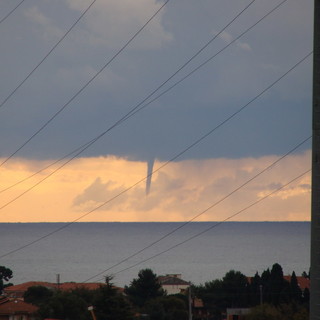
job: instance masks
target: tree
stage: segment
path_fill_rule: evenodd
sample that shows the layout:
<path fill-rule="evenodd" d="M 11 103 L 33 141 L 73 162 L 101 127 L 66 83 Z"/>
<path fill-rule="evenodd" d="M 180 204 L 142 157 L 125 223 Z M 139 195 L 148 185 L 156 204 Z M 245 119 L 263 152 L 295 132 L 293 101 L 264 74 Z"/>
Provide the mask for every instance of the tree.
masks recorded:
<path fill-rule="evenodd" d="M 297 304 L 294 303 L 290 304 L 282 304 L 277 307 L 273 305 L 268 304 L 264 304 L 260 306 L 257 306 L 251 309 L 250 314 L 246 316 L 246 320 L 308 320 L 309 317 L 307 309 Z"/>
<path fill-rule="evenodd" d="M 188 318 L 188 304 L 182 299 L 176 296 L 166 296 L 168 297 L 164 297 L 160 298 L 164 307 L 165 313 L 166 315 L 165 319 L 168 320 L 187 320 Z"/>
<path fill-rule="evenodd" d="M 205 306 L 213 316 L 219 317 L 221 316 L 221 312 L 225 309 L 227 304 L 225 292 L 223 290 L 223 284 L 222 280 L 217 279 L 212 281 L 207 282 L 203 285 L 199 286 L 193 290 L 194 294 L 203 301 Z"/>
<path fill-rule="evenodd" d="M 207 308 L 214 317 L 220 318 L 222 313 L 229 307 L 245 307 L 248 305 L 249 291 L 249 284 L 246 276 L 238 271 L 231 270 L 224 276 L 222 280 L 216 280 L 209 282 L 205 283 L 205 285 L 199 287 L 194 290 L 196 296 L 202 300 Z"/>
<path fill-rule="evenodd" d="M 188 306 L 184 300 L 184 299 L 174 295 L 164 296 L 154 299 L 148 301 L 145 306 L 145 311 L 148 315 L 150 320 L 188 320 Z"/>
<path fill-rule="evenodd" d="M 40 318 L 46 318 L 76 320 L 91 320 L 90 315 L 87 308 L 88 308 L 87 302 L 72 291 L 56 291 L 45 303 L 41 304 L 38 311 Z"/>
<path fill-rule="evenodd" d="M 310 297 L 310 292 L 308 288 L 305 288 L 303 292 L 302 302 L 307 305 L 309 305 Z"/>
<path fill-rule="evenodd" d="M 272 267 L 270 274 L 270 278 L 268 283 L 269 295 L 269 302 L 276 306 L 282 303 L 288 302 L 290 294 L 290 288 L 289 283 L 285 280 L 284 280 L 282 267 L 277 263 L 275 263 Z"/>
<path fill-rule="evenodd" d="M 249 305 L 251 306 L 255 306 L 259 304 L 263 297 L 261 295 L 261 291 L 263 287 L 262 284 L 262 280 L 257 271 L 255 275 L 255 276 L 251 278 L 251 281 L 249 287 Z"/>
<path fill-rule="evenodd" d="M 146 302 L 152 299 L 165 295 L 165 293 L 161 286 L 159 282 L 156 274 L 150 269 L 139 270 L 138 278 L 132 280 L 129 286 L 125 286 L 125 292 L 128 296 L 132 303 L 140 308 L 144 306 Z"/>
<path fill-rule="evenodd" d="M 24 294 L 24 301 L 35 305 L 40 306 L 44 303 L 46 303 L 53 295 L 53 291 L 43 286 L 33 286 L 28 288 L 26 292 Z"/>
<path fill-rule="evenodd" d="M 117 290 L 110 282 L 111 281 L 107 281 L 107 286 L 102 286 L 98 289 L 94 291 L 92 302 L 92 304 L 94 307 L 96 316 L 98 320 L 108 319 L 109 320 L 129 320 L 133 318 L 133 313 L 130 305 L 126 298 L 121 294 Z"/>
<path fill-rule="evenodd" d="M 12 270 L 3 266 L 0 266 L 0 294 L 4 293 L 3 292 L 3 289 L 10 284 L 4 284 L 4 281 L 9 281 L 13 276 Z"/>
<path fill-rule="evenodd" d="M 126 298 L 108 281 L 106 285 L 101 285 L 101 287 L 95 290 L 89 290 L 82 287 L 69 291 L 50 290 L 44 287 L 39 286 L 29 288 L 25 294 L 26 301 L 39 306 L 38 316 L 43 319 L 48 318 L 52 318 L 72 320 L 93 320 L 88 310 L 88 306 L 93 306 L 97 320 L 101 320 L 105 319 L 112 320 L 131 320 L 133 316 L 130 305 Z"/>
<path fill-rule="evenodd" d="M 245 316 L 247 320 L 282 320 L 281 315 L 281 314 L 278 309 L 274 306 L 273 305 L 263 304 L 263 305 L 252 308 L 249 315 Z"/>
<path fill-rule="evenodd" d="M 310 270 L 308 273 L 305 271 L 302 272 L 302 277 L 310 279 Z"/>
<path fill-rule="evenodd" d="M 227 273 L 222 280 L 223 282 L 223 289 L 226 295 L 228 305 L 225 307 L 246 307 L 248 304 L 248 282 L 247 277 L 238 271 L 231 270 Z"/>
<path fill-rule="evenodd" d="M 294 271 L 293 271 L 290 282 L 290 286 L 291 298 L 293 300 L 296 302 L 301 302 L 302 300 L 302 291 L 299 286 L 298 283 L 296 275 Z"/>

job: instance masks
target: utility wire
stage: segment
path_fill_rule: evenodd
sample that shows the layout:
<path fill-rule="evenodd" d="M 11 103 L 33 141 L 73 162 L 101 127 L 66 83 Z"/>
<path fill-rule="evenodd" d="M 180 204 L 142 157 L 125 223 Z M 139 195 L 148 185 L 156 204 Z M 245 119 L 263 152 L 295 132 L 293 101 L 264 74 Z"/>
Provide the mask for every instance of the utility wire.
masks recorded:
<path fill-rule="evenodd" d="M 266 92 L 293 70 L 310 56 L 313 53 L 311 52 L 302 59 L 286 72 L 247 103 L 239 109 L 234 112 L 219 124 L 198 139 L 193 142 L 193 143 L 177 154 L 158 168 L 150 173 L 145 177 L 138 181 L 115 196 L 103 203 L 97 207 L 86 213 L 79 218 L 73 221 L 75 222 L 86 216 L 107 204 L 120 196 L 133 188 L 150 177 L 161 169 L 181 156 L 199 143 L 221 127 L 235 117 Z M 0 207 L 0 211 L 33 189 L 44 181 L 50 177 L 75 158 L 81 153 L 88 148 L 103 135 L 112 129 L 109 129 L 94 139 L 89 143 L 87 143 L 83 149 L 79 149 L 79 151 L 69 159 L 49 174 L 32 186 L 5 204 Z M 111 128 L 115 127 L 119 123 L 120 119 L 116 124 L 114 124 Z"/>
<path fill-rule="evenodd" d="M 1 190 L 0 189 L 0 194 L 26 181 L 50 168 L 56 164 L 78 152 L 88 144 L 85 144 L 66 155 L 64 157 L 57 160 L 53 162 L 46 166 L 21 180 L 20 180 L 13 184 Z M 61 168 L 65 165 L 68 163 L 65 163 Z M 55 173 L 57 171 L 56 169 Z M 73 157 L 72 159 L 74 159 Z"/>
<path fill-rule="evenodd" d="M 180 225 L 153 242 L 139 250 L 127 257 L 123 259 L 119 262 L 113 265 L 101 272 L 91 277 L 83 282 L 87 282 L 107 272 L 134 257 L 153 246 L 171 235 L 187 225 L 194 221 L 209 210 L 213 208 L 234 194 L 264 173 L 269 170 L 286 157 L 291 154 L 296 150 L 302 145 L 312 138 L 312 135 L 301 142 L 292 149 L 272 163 L 246 181 L 242 184 L 210 206 L 210 207 L 196 215 L 191 219 L 185 222 Z"/>
<path fill-rule="evenodd" d="M 257 22 L 224 47 L 218 52 L 212 56 L 199 66 L 194 69 L 181 79 L 172 85 L 167 89 L 145 104 L 143 105 L 144 101 L 145 102 L 171 79 L 180 71 L 199 54 L 220 34 L 231 24 L 229 23 L 215 36 L 203 47 L 193 56 L 185 63 L 178 70 L 138 104 L 134 107 L 115 123 L 110 127 L 106 130 L 90 141 L 68 154 L 63 157 L 52 164 L 53 165 L 67 158 L 71 155 L 80 150 L 78 153 L 58 168 L 54 173 L 61 169 L 65 165 L 67 164 L 87 149 L 93 144 L 113 129 L 134 115 L 141 110 L 145 108 L 158 99 L 163 95 L 167 93 L 171 90 L 205 65 L 235 42 L 275 10 L 285 2 L 288 0 L 284 0 L 278 5 L 273 9 L 265 15 Z M 0 191 L 0 193 L 27 180 L 32 177 L 50 167 L 50 165 L 45 168 L 18 182 Z M 245 11 L 243 10 L 235 17 L 239 17 L 238 16 Z M 253 4 L 251 2 L 249 5 Z M 232 21 L 236 20 L 234 18 Z"/>
<path fill-rule="evenodd" d="M 243 32 L 224 47 L 201 64 L 197 67 L 195 68 L 178 81 L 169 87 L 146 104 L 146 105 L 142 106 L 133 113 L 135 113 L 139 112 L 139 111 L 147 106 L 151 103 L 158 99 L 163 95 L 170 91 L 175 87 L 188 78 L 194 73 L 196 72 L 204 66 L 222 52 L 238 40 L 268 16 L 276 10 L 283 4 L 288 0 L 284 0 L 280 3 L 260 19 L 254 24 Z M 306 58 L 310 55 L 311 55 L 312 52 L 306 56 Z"/>
<path fill-rule="evenodd" d="M 129 117 L 130 117 L 137 112 L 154 101 L 158 99 L 161 95 L 158 96 L 151 101 L 146 104 L 146 105 L 139 108 L 142 105 L 158 91 L 164 86 L 181 71 L 191 62 L 202 52 L 220 35 L 240 16 L 257 0 L 253 0 L 244 8 L 226 25 L 199 50 L 180 67 L 166 80 L 159 86 L 148 95 L 125 116 L 119 121 L 124 121 Z M 227 48 L 227 46 L 222 49 L 219 53 L 223 51 Z M 284 0 L 283 2 L 287 1 L 288 0 Z"/>
<path fill-rule="evenodd" d="M 90 83 L 94 81 L 102 72 L 104 70 L 109 66 L 114 59 L 120 55 L 125 48 L 129 46 L 129 45 L 145 28 L 156 16 L 164 7 L 170 0 L 166 0 L 160 7 L 144 24 L 124 45 L 94 76 L 71 97 L 52 117 L 48 120 L 29 138 L 15 151 L 7 158 L 0 164 L 0 167 L 4 165 L 8 161 L 25 146 L 36 136 L 45 128 L 64 110 L 84 89 L 88 87 Z"/>
<path fill-rule="evenodd" d="M 261 92 L 254 98 L 250 100 L 247 104 L 239 109 L 221 123 L 202 136 L 182 151 L 166 162 L 158 168 L 150 173 L 145 177 L 137 181 L 137 182 L 103 203 L 89 211 L 85 213 L 76 219 L 54 230 L 53 231 L 26 244 L 0 256 L 2 258 L 32 245 L 62 230 L 66 228 L 72 224 L 78 221 L 104 206 L 114 200 L 130 190 L 169 164 L 193 147 L 198 144 L 207 137 L 214 132 L 224 124 L 229 121 L 233 118 L 264 93 L 272 87 L 277 83 L 285 76 L 294 69 L 308 57 L 311 53 L 303 58 L 291 68 L 284 74 L 265 89 Z M 35 185 L 17 197 L 1 207 L 0 206 L 0 210 L 4 208 L 8 205 L 22 196 L 22 195 L 31 190 L 37 185 L 49 177 L 49 175 Z M 50 176 L 55 173 L 54 172 L 50 174 Z M 73 159 L 71 158 L 68 162 L 69 162 Z M 59 168 L 55 170 L 56 172 Z"/>
<path fill-rule="evenodd" d="M 308 173 L 311 172 L 311 168 L 288 182 L 284 185 L 271 192 L 265 196 L 252 203 L 246 207 L 235 213 L 229 216 L 223 220 L 218 222 L 213 225 L 194 235 L 172 246 L 167 249 L 160 252 L 133 265 L 130 266 L 115 273 L 112 275 L 116 275 L 122 272 L 126 271 L 143 263 L 153 259 L 178 247 L 192 240 L 213 229 L 225 222 L 237 216 L 243 212 L 251 208 L 261 202 L 265 200 L 274 194 L 278 192 L 286 187 L 295 181 L 299 179 Z M 212 206 L 210 206 L 201 213 L 202 214 L 206 212 L 212 208 Z"/>
<path fill-rule="evenodd" d="M 25 0 L 21 0 L 23 1 L 19 1 L 21 2 L 19 3 L 6 15 L 0 20 L 0 24 L 3 22 L 16 10 Z"/>
<path fill-rule="evenodd" d="M 86 9 L 71 26 L 67 31 L 52 48 L 42 59 L 32 70 L 24 79 L 3 101 L 0 105 L 1 109 L 4 105 L 16 92 L 30 77 L 40 66 L 56 48 L 66 37 L 71 31 L 78 23 L 89 10 L 97 0 L 93 0 L 89 6 Z"/>

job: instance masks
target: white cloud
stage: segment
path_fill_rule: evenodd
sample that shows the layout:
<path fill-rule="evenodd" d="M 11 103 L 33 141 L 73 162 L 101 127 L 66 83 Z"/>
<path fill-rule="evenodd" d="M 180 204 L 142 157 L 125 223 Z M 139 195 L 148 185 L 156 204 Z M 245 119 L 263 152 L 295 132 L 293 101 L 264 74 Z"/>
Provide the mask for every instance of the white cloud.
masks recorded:
<path fill-rule="evenodd" d="M 123 44 L 140 29 L 162 4 L 155 0 L 137 0 L 133 1 L 129 0 L 110 0 L 106 1 L 97 1 L 91 8 L 85 16 L 83 20 L 86 26 L 86 30 L 82 30 L 83 34 L 82 37 L 85 42 L 90 42 L 95 45 L 100 45 L 116 48 Z M 169 32 L 165 31 L 161 21 L 165 10 L 161 10 L 159 13 L 141 34 L 134 42 L 133 47 L 141 49 L 152 49 L 161 47 L 165 43 L 172 40 L 172 36 Z M 88 1 L 68 0 L 67 2 L 71 9 L 82 11 L 88 6 Z"/>
<path fill-rule="evenodd" d="M 89 211 L 101 206 L 98 210 L 102 211 L 109 210 L 115 208 L 119 211 L 125 211 L 128 207 L 128 199 L 130 199 L 130 190 L 127 191 L 123 184 L 119 186 L 117 182 L 110 180 L 103 184 L 101 177 L 97 177 L 92 184 L 87 187 L 82 193 L 74 198 L 72 205 L 72 209 L 80 212 L 84 212 Z"/>
<path fill-rule="evenodd" d="M 224 30 L 221 34 L 220 32 L 219 38 L 221 38 L 224 42 L 229 43 L 233 40 L 233 36 L 229 33 L 225 31 Z"/>
<path fill-rule="evenodd" d="M 237 42 L 236 40 L 236 43 L 237 47 L 243 50 L 244 51 L 252 51 L 252 49 L 248 43 L 242 42 L 238 40 Z"/>
<path fill-rule="evenodd" d="M 220 35 L 219 33 L 219 38 L 223 40 L 226 44 L 228 44 L 234 40 L 234 37 L 229 33 L 225 31 L 223 31 Z M 240 40 L 236 40 L 238 41 L 235 41 L 237 48 L 238 48 L 244 51 L 250 51 L 252 50 L 251 46 L 247 43 Z"/>
<path fill-rule="evenodd" d="M 62 30 L 56 26 L 55 25 L 53 21 L 42 12 L 41 12 L 39 8 L 35 6 L 29 8 L 24 12 L 25 16 L 38 26 L 40 25 L 41 27 L 42 37 L 45 39 L 49 39 L 53 38 L 55 39 L 61 37 L 63 34 Z M 37 33 L 41 30 L 37 29 Z"/>

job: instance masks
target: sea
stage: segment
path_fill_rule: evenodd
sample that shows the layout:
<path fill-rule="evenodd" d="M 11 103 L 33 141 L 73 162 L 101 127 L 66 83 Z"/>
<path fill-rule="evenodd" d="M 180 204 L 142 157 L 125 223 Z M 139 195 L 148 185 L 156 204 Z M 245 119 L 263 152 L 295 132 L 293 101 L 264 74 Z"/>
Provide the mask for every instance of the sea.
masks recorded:
<path fill-rule="evenodd" d="M 61 282 L 104 282 L 105 276 L 112 276 L 114 285 L 121 287 L 128 285 L 138 274 L 141 269 L 150 268 L 158 275 L 181 274 L 181 278 L 196 285 L 221 278 L 230 270 L 240 271 L 247 276 L 253 276 L 256 272 L 260 274 L 275 263 L 280 263 L 286 276 L 294 271 L 300 276 L 303 271 L 310 272 L 310 222 L 195 222 L 187 223 L 183 222 L 109 223 L 91 222 L 93 223 L 0 223 L 0 266 L 4 266 L 13 270 L 13 277 L 10 282 L 14 284 L 18 284 L 29 281 L 39 281 L 56 282 L 59 278 Z"/>

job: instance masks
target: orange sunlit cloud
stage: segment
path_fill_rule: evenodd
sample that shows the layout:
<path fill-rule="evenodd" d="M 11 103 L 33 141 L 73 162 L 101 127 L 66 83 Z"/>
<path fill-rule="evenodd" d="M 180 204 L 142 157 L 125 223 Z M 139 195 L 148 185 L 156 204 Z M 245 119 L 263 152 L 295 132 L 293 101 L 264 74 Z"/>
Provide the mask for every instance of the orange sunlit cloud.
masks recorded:
<path fill-rule="evenodd" d="M 133 161 L 112 156 L 107 157 L 83 158 L 74 161 L 22 196 L 8 205 L 4 206 L 50 173 L 52 169 L 48 169 L 16 186 L 1 193 L 1 222 L 61 222 L 78 220 L 83 221 L 187 221 L 200 214 L 196 221 L 219 221 L 225 219 L 272 192 L 310 168 L 310 151 L 302 154 L 289 156 L 219 204 L 207 211 L 205 210 L 230 193 L 276 160 L 277 156 L 267 156 L 258 158 L 189 160 L 171 163 L 153 174 L 150 193 L 146 195 L 145 177 L 147 173 L 147 166 L 145 162 Z M 244 221 L 310 220 L 310 173 L 251 208 L 234 217 L 233 220 Z M 2 187 L 6 188 L 36 172 L 51 162 L 18 159 L 10 161 L 2 170 Z M 164 163 L 155 161 L 154 171 Z"/>

